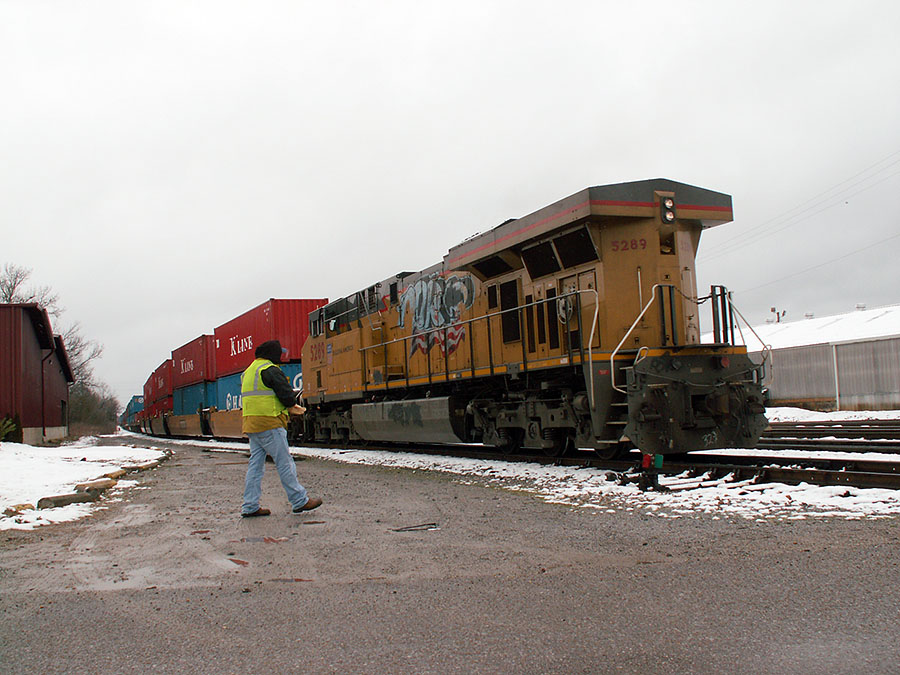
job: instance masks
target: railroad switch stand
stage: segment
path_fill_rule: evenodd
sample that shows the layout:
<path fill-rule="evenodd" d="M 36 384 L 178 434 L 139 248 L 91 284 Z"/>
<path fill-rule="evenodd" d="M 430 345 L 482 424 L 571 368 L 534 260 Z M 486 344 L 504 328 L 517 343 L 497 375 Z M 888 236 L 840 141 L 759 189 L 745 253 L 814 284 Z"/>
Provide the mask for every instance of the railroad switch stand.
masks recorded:
<path fill-rule="evenodd" d="M 667 492 L 668 488 L 659 484 L 659 476 L 662 472 L 663 460 L 663 455 L 657 454 L 643 454 L 641 462 L 641 470 L 638 481 L 639 488 L 643 491 L 647 491 L 652 490 L 660 492 Z"/>

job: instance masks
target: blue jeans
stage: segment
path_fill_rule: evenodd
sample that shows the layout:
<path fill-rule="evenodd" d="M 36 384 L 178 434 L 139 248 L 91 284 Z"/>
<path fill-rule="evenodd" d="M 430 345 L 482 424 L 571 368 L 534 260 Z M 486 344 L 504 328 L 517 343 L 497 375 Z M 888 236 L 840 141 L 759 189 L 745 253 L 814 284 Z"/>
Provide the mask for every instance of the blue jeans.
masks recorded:
<path fill-rule="evenodd" d="M 250 449 L 250 457 L 246 474 L 241 513 L 248 514 L 260 509 L 261 485 L 264 472 L 266 454 L 272 457 L 288 499 L 294 509 L 304 506 L 308 500 L 307 490 L 298 482 L 295 463 L 289 452 L 286 428 L 277 428 L 261 432 L 248 434 Z"/>

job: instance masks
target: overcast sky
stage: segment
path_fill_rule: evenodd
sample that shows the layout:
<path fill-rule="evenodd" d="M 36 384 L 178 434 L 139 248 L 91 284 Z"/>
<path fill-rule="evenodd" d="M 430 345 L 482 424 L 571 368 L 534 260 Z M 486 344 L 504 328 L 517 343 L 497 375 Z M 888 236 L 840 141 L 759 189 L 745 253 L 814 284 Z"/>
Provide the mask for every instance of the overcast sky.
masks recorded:
<path fill-rule="evenodd" d="M 900 235 L 900 8 L 896 0 L 843 2 L 611 2 L 453 1 L 125 1 L 64 2 L 0 0 L 0 261 L 31 267 L 35 283 L 52 285 L 66 310 L 61 323 L 81 322 L 85 336 L 106 346 L 96 371 L 125 403 L 171 350 L 271 297 L 339 297 L 398 272 L 426 268 L 465 238 L 590 186 L 663 176 L 733 195 L 735 221 L 704 233 L 698 261 L 699 287 L 725 283 L 747 318 L 761 323 L 774 305 L 790 319 L 900 302 L 897 266 Z"/>

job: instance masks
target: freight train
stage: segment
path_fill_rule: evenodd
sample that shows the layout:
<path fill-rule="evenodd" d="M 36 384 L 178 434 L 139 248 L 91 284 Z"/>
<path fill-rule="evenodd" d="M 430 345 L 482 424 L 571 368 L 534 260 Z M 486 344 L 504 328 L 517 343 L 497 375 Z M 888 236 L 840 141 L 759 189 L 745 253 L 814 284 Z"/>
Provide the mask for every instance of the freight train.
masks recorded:
<path fill-rule="evenodd" d="M 505 222 L 450 249 L 439 263 L 418 272 L 401 272 L 308 312 L 308 336 L 302 348 L 303 392 L 307 413 L 291 428 L 294 442 L 383 441 L 387 442 L 482 443 L 509 452 L 525 447 L 555 456 L 580 449 L 611 458 L 634 446 L 646 454 L 673 454 L 702 449 L 754 446 L 766 425 L 762 365 L 753 361 L 735 339 L 735 320 L 729 294 L 722 286 L 699 298 L 696 285 L 695 260 L 702 230 L 733 220 L 731 196 L 663 178 L 587 188 L 526 216 Z M 714 343 L 700 343 L 700 309 L 710 307 Z"/>

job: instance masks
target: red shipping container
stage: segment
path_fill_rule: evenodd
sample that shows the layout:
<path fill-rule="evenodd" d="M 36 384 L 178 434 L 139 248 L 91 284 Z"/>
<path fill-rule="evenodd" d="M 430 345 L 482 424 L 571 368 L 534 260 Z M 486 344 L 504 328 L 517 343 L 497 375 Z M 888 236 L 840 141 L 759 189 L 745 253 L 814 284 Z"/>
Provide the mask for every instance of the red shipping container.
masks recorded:
<path fill-rule="evenodd" d="M 255 348 L 266 341 L 278 339 L 288 351 L 285 361 L 299 362 L 303 345 L 309 334 L 308 314 L 318 308 L 327 304 L 329 300 L 323 299 L 271 299 L 215 329 L 215 365 L 217 378 L 243 371 L 253 361 Z"/>
<path fill-rule="evenodd" d="M 173 365 L 171 359 L 166 359 L 154 372 L 151 379 L 153 380 L 152 389 L 152 401 L 156 402 L 160 400 L 173 395 L 173 386 L 172 381 Z"/>
<path fill-rule="evenodd" d="M 155 403 L 156 414 L 160 415 L 173 410 L 173 405 L 174 399 L 172 395 L 162 398 Z"/>
<path fill-rule="evenodd" d="M 216 380 L 215 365 L 215 337 L 211 335 L 202 335 L 172 352 L 172 359 L 173 363 L 172 378 L 173 388 L 176 389 L 206 381 Z"/>
<path fill-rule="evenodd" d="M 145 409 L 149 412 L 152 408 L 152 404 L 154 400 L 153 392 L 154 392 L 153 384 L 154 380 L 154 374 L 151 374 L 143 386 L 143 392 L 145 405 Z"/>

